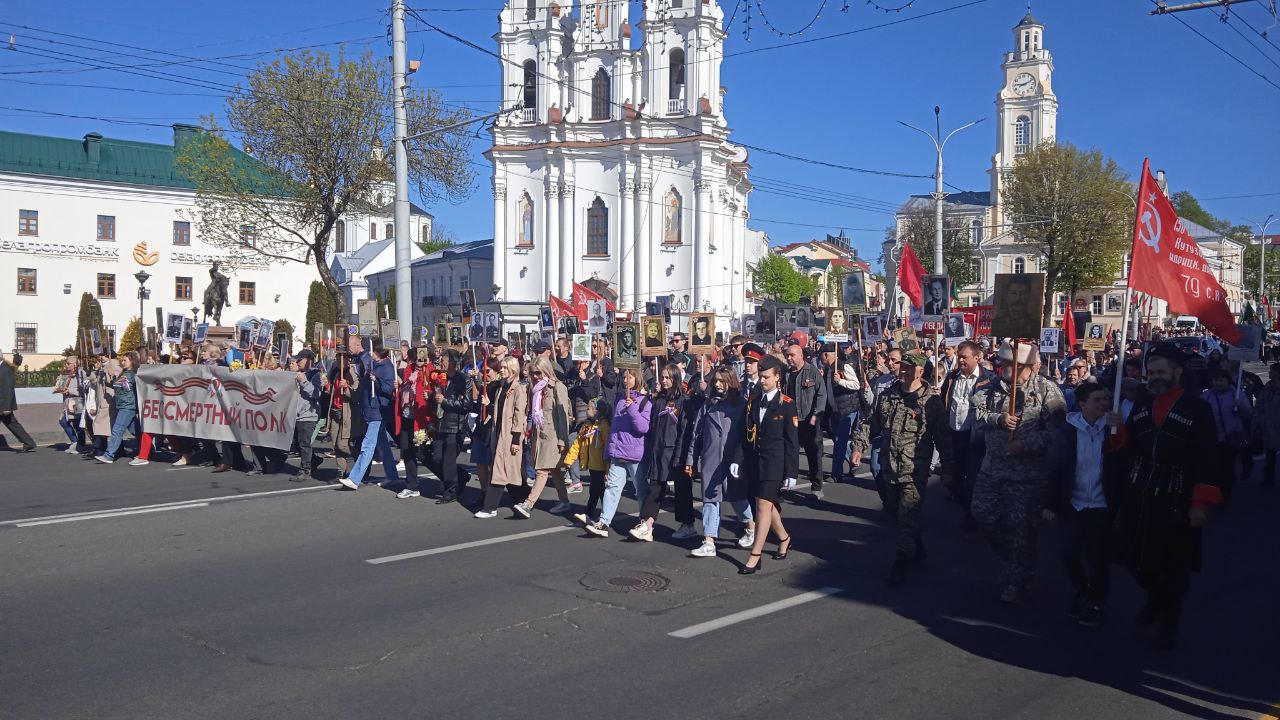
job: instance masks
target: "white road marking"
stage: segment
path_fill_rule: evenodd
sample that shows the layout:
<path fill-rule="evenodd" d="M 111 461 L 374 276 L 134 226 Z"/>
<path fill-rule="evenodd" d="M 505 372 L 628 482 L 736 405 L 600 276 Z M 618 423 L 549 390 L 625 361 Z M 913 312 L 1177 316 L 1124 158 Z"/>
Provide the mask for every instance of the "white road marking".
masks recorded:
<path fill-rule="evenodd" d="M 134 511 L 149 511 L 157 509 L 180 508 L 190 506 L 198 507 L 213 504 L 260 498 L 270 496 L 327 490 L 332 490 L 340 486 L 332 485 L 304 487 L 244 494 L 195 499 L 148 505 L 119 508 L 105 508 L 97 510 L 12 520 L 0 521 L 0 526 L 9 525 L 23 527 L 50 523 L 43 521 L 67 521 L 71 519 L 118 514 L 134 514 Z"/>
<path fill-rule="evenodd" d="M 366 562 L 375 565 L 441 554 L 455 551 L 479 547 L 536 537 L 575 529 L 575 526 L 559 526 L 555 527 L 508 535 L 424 550 L 366 560 Z"/>
<path fill-rule="evenodd" d="M 28 527 L 98 519 L 110 518 L 148 513 L 208 507 L 209 503 L 191 503 L 189 504 L 111 512 L 105 512 L 97 514 L 58 518 L 17 523 L 15 527 Z"/>
<path fill-rule="evenodd" d="M 702 623 L 671 632 L 669 635 L 677 638 L 688 639 L 746 621 L 777 612 L 843 592 L 843 588 L 825 587 L 817 590 L 808 592 L 751 609 L 739 612 L 714 620 Z"/>

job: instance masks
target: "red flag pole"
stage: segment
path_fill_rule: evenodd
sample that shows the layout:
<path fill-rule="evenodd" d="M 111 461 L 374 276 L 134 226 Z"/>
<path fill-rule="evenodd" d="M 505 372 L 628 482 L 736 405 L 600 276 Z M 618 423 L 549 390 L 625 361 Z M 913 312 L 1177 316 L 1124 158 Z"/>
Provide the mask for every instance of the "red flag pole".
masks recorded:
<path fill-rule="evenodd" d="M 1129 325 L 1129 312 L 1125 311 L 1122 317 L 1120 337 L 1117 346 L 1116 368 L 1113 395 L 1113 412 L 1119 414 L 1121 403 L 1121 386 L 1124 375 L 1123 368 L 1128 339 Z M 1133 270 L 1132 266 L 1138 257 L 1133 251 L 1138 241 L 1138 210 L 1149 173 L 1149 159 L 1144 158 L 1141 178 L 1138 190 L 1138 201 L 1135 206 L 1133 238 L 1130 255 L 1129 272 L 1125 279 L 1126 283 L 1125 298 L 1122 307 L 1128 309 L 1132 300 L 1132 293 L 1131 278 Z M 1113 435 L 1117 433 L 1118 428 L 1114 427 L 1110 430 Z"/>

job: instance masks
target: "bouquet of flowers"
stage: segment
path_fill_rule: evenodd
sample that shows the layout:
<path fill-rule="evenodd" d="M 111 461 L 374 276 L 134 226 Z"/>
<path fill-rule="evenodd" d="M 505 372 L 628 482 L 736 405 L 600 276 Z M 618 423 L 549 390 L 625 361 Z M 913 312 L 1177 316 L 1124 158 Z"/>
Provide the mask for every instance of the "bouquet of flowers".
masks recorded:
<path fill-rule="evenodd" d="M 236 359 L 231 362 L 229 366 L 230 370 L 235 371 L 240 370 L 244 368 L 244 363 L 240 359 Z"/>
<path fill-rule="evenodd" d="M 425 429 L 420 429 L 415 431 L 413 437 L 414 446 L 422 446 L 428 443 L 428 435 Z"/>

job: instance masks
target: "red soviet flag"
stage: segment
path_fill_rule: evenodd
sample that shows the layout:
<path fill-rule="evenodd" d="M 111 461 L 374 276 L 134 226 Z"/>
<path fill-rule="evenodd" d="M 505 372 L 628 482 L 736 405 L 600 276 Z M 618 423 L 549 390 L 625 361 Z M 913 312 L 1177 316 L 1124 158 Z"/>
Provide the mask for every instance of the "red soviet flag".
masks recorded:
<path fill-rule="evenodd" d="M 909 244 L 904 243 L 902 257 L 898 267 L 898 282 L 901 290 L 911 301 L 913 307 L 923 307 L 923 292 L 922 279 L 925 273 L 923 267 L 911 248 Z"/>
<path fill-rule="evenodd" d="M 1129 283 L 1131 288 L 1168 301 L 1170 313 L 1196 316 L 1214 334 L 1234 345 L 1240 339 L 1234 318 L 1226 301 L 1226 295 L 1196 242 L 1187 232 L 1172 205 L 1149 172 L 1149 160 L 1144 160 L 1138 195 Z"/>
<path fill-rule="evenodd" d="M 1063 345 L 1068 354 L 1077 344 L 1077 333 L 1072 308 L 1068 307 L 1064 317 L 1062 332 L 1063 336 Z"/>
<path fill-rule="evenodd" d="M 553 320 L 555 327 L 552 332 L 559 332 L 561 317 L 575 316 L 575 311 L 572 304 L 561 299 L 552 293 L 549 297 L 549 304 L 553 313 Z"/>

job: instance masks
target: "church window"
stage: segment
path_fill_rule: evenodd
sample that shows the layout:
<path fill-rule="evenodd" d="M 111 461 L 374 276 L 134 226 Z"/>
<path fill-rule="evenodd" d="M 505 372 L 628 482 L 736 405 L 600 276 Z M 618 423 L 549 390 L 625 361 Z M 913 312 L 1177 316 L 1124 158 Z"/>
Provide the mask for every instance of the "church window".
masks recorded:
<path fill-rule="evenodd" d="M 669 55 L 669 99 L 678 100 L 683 98 L 686 79 L 685 54 L 682 48 L 673 48 Z"/>
<path fill-rule="evenodd" d="M 667 245 L 682 245 L 682 195 L 673 187 L 664 199 L 663 214 L 663 235 L 662 244 Z"/>
<path fill-rule="evenodd" d="M 1018 117 L 1015 122 L 1014 135 L 1015 155 L 1023 155 L 1029 150 L 1031 132 L 1030 123 L 1030 118 L 1024 115 Z"/>
<path fill-rule="evenodd" d="M 532 110 L 536 111 L 537 105 L 536 62 L 533 60 L 529 60 L 523 63 L 523 90 L 522 94 L 523 106 L 527 111 Z"/>
<path fill-rule="evenodd" d="M 601 198 L 597 196 L 590 205 L 587 212 L 587 255 L 592 256 L 605 256 L 609 255 L 608 228 L 608 209 Z"/>
<path fill-rule="evenodd" d="M 1026 272 L 1026 265 L 1024 257 L 1016 257 L 1013 262 L 1013 272 L 1017 274 L 1022 274 Z"/>
<path fill-rule="evenodd" d="M 975 245 L 983 242 L 983 227 L 981 219 L 977 218 L 971 219 L 970 228 L 970 242 Z"/>
<path fill-rule="evenodd" d="M 526 20 L 533 20 L 536 16 L 537 0 L 526 0 L 525 15 Z"/>
<path fill-rule="evenodd" d="M 532 248 L 534 244 L 534 212 L 532 199 L 526 191 L 518 201 L 517 206 L 520 217 L 519 231 L 517 241 L 517 247 Z"/>
<path fill-rule="evenodd" d="M 369 228 L 369 240 L 374 242 L 377 238 L 377 226 L 376 222 L 371 222 Z"/>
<path fill-rule="evenodd" d="M 611 88 L 610 77 L 604 68 L 599 68 L 592 81 L 591 99 L 592 103 L 592 112 L 591 119 L 596 120 L 608 120 L 611 116 Z"/>
<path fill-rule="evenodd" d="M 386 223 L 384 226 L 384 239 L 393 239 L 395 234 L 393 229 L 394 227 L 392 223 Z"/>
<path fill-rule="evenodd" d="M 345 252 L 345 222 L 341 220 L 338 220 L 335 226 L 335 231 L 334 252 Z"/>

